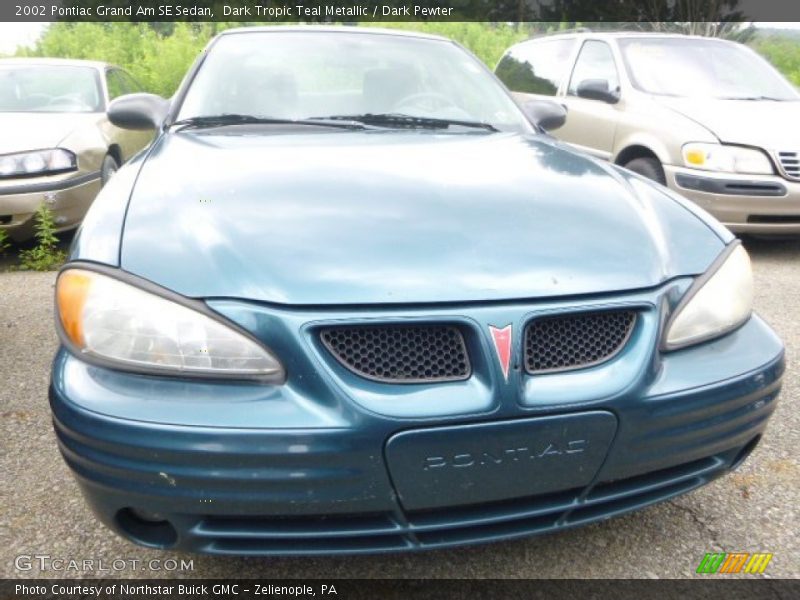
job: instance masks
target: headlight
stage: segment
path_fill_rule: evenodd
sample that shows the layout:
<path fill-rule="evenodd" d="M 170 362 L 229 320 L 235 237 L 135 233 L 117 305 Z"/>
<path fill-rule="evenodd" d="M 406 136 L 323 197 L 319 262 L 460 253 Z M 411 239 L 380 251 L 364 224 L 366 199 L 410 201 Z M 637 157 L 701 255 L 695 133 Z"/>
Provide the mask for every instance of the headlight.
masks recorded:
<path fill-rule="evenodd" d="M 0 156 L 0 177 L 14 177 L 56 173 L 77 170 L 77 160 L 75 154 L 67 150 L 61 149 L 53 149 L 5 155 Z"/>
<path fill-rule="evenodd" d="M 751 316 L 753 299 L 753 281 L 749 256 L 740 243 L 735 242 L 706 274 L 699 278 L 689 289 L 670 320 L 665 331 L 665 349 L 670 350 L 694 344 L 720 336 L 740 326 Z"/>
<path fill-rule="evenodd" d="M 774 170 L 770 161 L 766 154 L 759 150 L 735 146 L 703 143 L 688 143 L 683 146 L 682 151 L 684 163 L 687 167 L 721 172 L 749 174 L 773 174 Z"/>
<path fill-rule="evenodd" d="M 59 274 L 56 286 L 56 300 L 62 340 L 74 352 L 107 366 L 137 371 L 216 377 L 258 379 L 279 383 L 284 380 L 284 370 L 276 358 L 266 349 L 246 334 L 225 323 L 198 301 L 196 309 L 186 305 L 181 297 L 171 299 L 96 272 L 73 267 Z"/>

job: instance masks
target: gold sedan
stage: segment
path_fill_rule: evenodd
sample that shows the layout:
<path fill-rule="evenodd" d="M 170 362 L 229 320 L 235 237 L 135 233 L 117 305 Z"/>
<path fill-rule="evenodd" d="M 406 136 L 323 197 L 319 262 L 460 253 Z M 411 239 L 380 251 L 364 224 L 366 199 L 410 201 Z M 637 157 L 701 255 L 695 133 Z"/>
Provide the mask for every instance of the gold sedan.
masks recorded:
<path fill-rule="evenodd" d="M 134 132 L 117 128 L 108 121 L 105 111 L 108 103 L 118 96 L 142 91 L 141 86 L 124 70 L 105 63 L 75 60 L 13 58 L 0 60 L 0 204 L 0 229 L 5 229 L 11 238 L 19 241 L 32 237 L 35 211 L 43 203 L 52 211 L 58 232 L 76 228 L 100 189 L 123 163 L 149 143 L 153 132 Z"/>

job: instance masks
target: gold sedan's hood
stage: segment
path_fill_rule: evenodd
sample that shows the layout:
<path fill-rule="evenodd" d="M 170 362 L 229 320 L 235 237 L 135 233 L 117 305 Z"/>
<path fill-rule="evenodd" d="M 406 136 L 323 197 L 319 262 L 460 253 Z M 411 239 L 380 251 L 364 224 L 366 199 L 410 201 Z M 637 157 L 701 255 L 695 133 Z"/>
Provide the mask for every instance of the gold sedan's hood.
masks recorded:
<path fill-rule="evenodd" d="M 658 98 L 661 103 L 710 130 L 719 140 L 726 143 L 758 147 L 769 151 L 792 150 L 800 149 L 800 101 L 735 100 L 685 98 Z"/>
<path fill-rule="evenodd" d="M 104 117 L 104 113 L 54 113 L 32 112 L 17 113 L 13 112 L 0 112 L 0 154 L 4 154 L 57 147 L 70 133 L 79 128 L 99 121 Z"/>

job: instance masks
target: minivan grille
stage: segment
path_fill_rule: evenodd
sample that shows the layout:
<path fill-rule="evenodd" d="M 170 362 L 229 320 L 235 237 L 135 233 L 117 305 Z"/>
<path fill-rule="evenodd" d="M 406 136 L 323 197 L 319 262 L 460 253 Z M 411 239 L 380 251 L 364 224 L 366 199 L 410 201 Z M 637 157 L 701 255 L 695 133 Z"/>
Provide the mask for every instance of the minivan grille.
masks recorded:
<path fill-rule="evenodd" d="M 468 378 L 471 372 L 470 362 L 463 337 L 459 329 L 453 326 L 435 325 L 380 325 L 376 326 L 348 326 L 325 328 L 321 333 L 321 340 L 331 354 L 347 369 L 363 377 L 383 382 L 408 383 L 437 382 L 461 380 Z"/>
<path fill-rule="evenodd" d="M 795 180 L 800 180 L 800 151 L 783 151 L 778 153 L 779 164 L 783 173 L 787 178 Z"/>
<path fill-rule="evenodd" d="M 525 363 L 527 372 L 535 373 L 570 370 L 588 367 L 607 361 L 619 352 L 630 337 L 636 318 L 636 312 L 629 310 L 621 310 L 551 316 L 534 319 L 527 327 L 525 333 Z"/>

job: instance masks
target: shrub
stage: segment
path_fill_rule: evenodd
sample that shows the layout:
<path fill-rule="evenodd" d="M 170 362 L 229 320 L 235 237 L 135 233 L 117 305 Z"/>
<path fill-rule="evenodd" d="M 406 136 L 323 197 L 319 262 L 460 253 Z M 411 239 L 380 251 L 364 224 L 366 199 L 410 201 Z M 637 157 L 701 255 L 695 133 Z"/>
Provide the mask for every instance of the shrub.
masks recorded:
<path fill-rule="evenodd" d="M 9 237 L 5 229 L 0 229 L 0 254 L 4 254 L 6 250 L 10 247 Z"/>
<path fill-rule="evenodd" d="M 51 23 L 34 47 L 18 49 L 17 54 L 23 56 L 39 56 L 99 60 L 119 65 L 129 71 L 148 91 L 168 97 L 174 93 L 187 70 L 203 48 L 216 33 L 233 26 L 245 26 L 249 23 L 175 23 L 166 28 L 158 23 L 91 22 L 73 23 Z M 465 22 L 374 23 L 382 27 L 410 29 L 447 36 L 466 46 L 492 69 L 506 48 L 529 36 L 529 30 L 505 24 Z"/>
<path fill-rule="evenodd" d="M 35 213 L 35 237 L 37 244 L 34 248 L 20 251 L 21 268 L 25 270 L 42 271 L 55 270 L 66 260 L 66 253 L 57 246 L 59 241 L 55 234 L 55 225 L 52 212 L 42 203 Z"/>
<path fill-rule="evenodd" d="M 774 36 L 760 38 L 752 43 L 753 48 L 765 57 L 795 85 L 800 87 L 800 40 L 794 38 Z"/>

